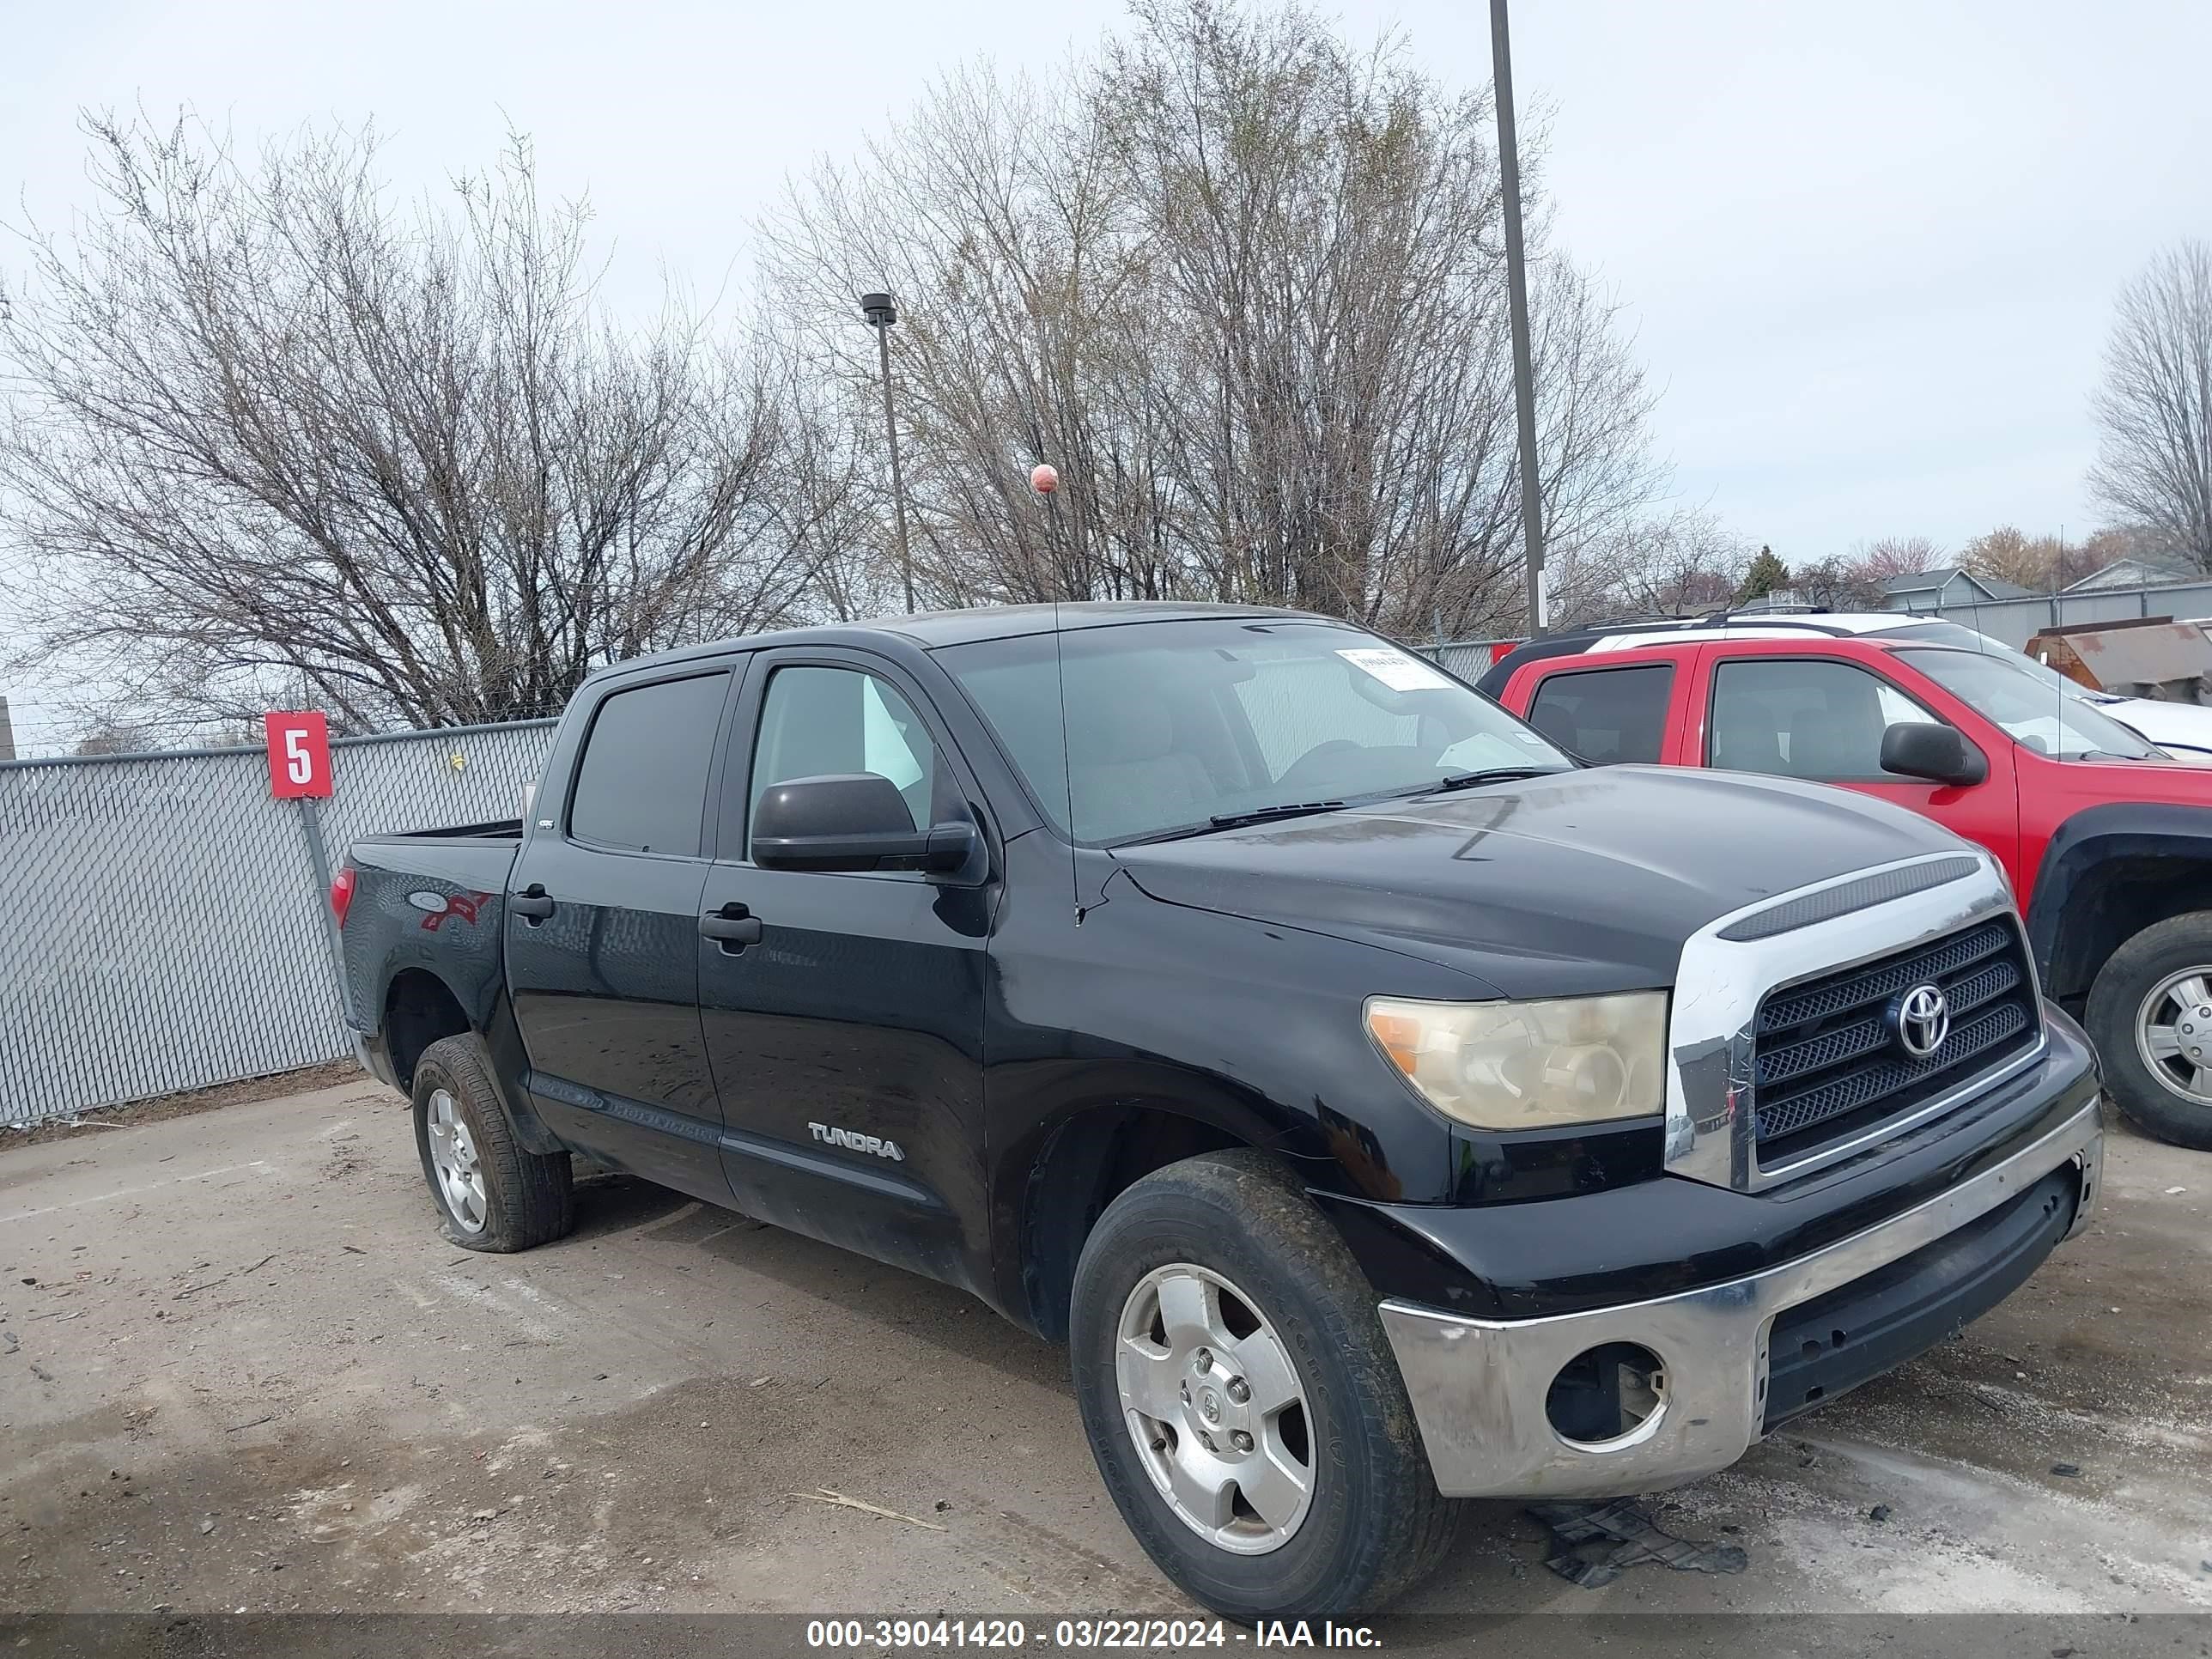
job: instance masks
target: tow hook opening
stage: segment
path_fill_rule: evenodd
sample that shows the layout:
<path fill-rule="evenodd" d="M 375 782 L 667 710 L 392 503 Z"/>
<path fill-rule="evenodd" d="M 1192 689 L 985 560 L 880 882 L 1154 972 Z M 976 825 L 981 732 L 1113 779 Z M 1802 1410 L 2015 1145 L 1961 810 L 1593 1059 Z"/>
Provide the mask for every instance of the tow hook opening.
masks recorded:
<path fill-rule="evenodd" d="M 1547 1393 L 1546 1413 L 1553 1430 L 1565 1442 L 1581 1449 L 1601 1451 L 1616 1449 L 1620 1443 L 1638 1439 L 1664 1410 L 1667 1384 L 1664 1362 L 1650 1349 L 1633 1343 L 1612 1342 L 1585 1350 L 1562 1366 Z"/>

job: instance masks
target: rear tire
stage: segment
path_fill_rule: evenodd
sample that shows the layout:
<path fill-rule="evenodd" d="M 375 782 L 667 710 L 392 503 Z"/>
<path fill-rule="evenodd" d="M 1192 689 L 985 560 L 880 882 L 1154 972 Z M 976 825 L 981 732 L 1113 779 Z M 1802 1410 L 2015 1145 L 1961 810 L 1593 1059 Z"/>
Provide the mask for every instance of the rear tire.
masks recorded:
<path fill-rule="evenodd" d="M 423 1052 L 415 1068 L 413 1115 L 422 1167 L 440 1213 L 444 1237 L 462 1248 L 493 1253 L 514 1253 L 563 1237 L 574 1225 L 573 1176 L 568 1153 L 533 1154 L 517 1145 L 488 1072 L 481 1046 L 473 1037 L 456 1036 L 438 1041 Z"/>
<path fill-rule="evenodd" d="M 1070 1353 L 1084 1425 L 1101 1474 L 1126 1522 L 1159 1570 L 1196 1601 L 1231 1620 L 1344 1618 L 1379 1609 L 1433 1570 L 1450 1546 L 1462 1508 L 1440 1497 L 1369 1283 L 1339 1236 L 1293 1179 L 1261 1153 L 1237 1151 L 1188 1158 L 1135 1182 L 1109 1205 L 1085 1241 L 1074 1280 Z"/>
<path fill-rule="evenodd" d="M 2195 912 L 2167 919 L 2138 933 L 2116 950 L 2095 978 L 2088 1000 L 2084 1022 L 2102 1065 L 2106 1086 L 2124 1115 L 2146 1133 L 2172 1144 L 2212 1152 L 2212 1016 L 2199 1010 L 2212 1010 L 2212 912 Z"/>

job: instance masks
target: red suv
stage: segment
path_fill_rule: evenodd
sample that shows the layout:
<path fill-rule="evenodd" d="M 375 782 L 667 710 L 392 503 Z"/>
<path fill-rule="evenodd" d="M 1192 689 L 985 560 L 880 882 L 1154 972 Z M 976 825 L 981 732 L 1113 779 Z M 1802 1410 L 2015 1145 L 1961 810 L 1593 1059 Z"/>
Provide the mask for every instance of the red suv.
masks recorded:
<path fill-rule="evenodd" d="M 1816 635 L 1672 643 L 1655 634 L 1648 645 L 1569 653 L 1540 641 L 1500 660 L 1482 686 L 1562 747 L 1588 761 L 1717 767 L 1830 783 L 1893 801 L 1988 848 L 2008 872 L 2021 902 L 2044 993 L 2083 1020 L 2100 1056 L 2108 1090 L 2133 1121 L 2170 1141 L 2212 1151 L 2212 769 L 2177 763 L 2087 703 L 2056 690 L 2042 670 L 2016 654 L 1899 639 Z"/>

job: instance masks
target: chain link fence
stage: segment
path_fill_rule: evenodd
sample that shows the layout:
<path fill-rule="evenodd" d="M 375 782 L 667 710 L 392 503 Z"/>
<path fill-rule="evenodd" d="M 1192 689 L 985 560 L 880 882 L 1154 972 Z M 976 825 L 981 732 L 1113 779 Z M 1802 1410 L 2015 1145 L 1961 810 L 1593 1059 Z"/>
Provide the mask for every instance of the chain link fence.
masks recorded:
<path fill-rule="evenodd" d="M 349 1054 L 352 1042 L 343 1024 L 301 804 L 271 799 L 264 753 L 242 749 L 0 764 L 0 1124 L 19 1124 L 301 1067 Z M 520 817 L 526 788 L 538 781 L 556 722 L 546 720 L 333 742 L 334 796 L 319 805 L 332 861 L 362 836 Z"/>
<path fill-rule="evenodd" d="M 1479 679 L 1497 660 L 1523 641 L 1517 639 L 1483 639 L 1480 640 L 1442 641 L 1413 647 L 1450 672 L 1470 684 Z"/>

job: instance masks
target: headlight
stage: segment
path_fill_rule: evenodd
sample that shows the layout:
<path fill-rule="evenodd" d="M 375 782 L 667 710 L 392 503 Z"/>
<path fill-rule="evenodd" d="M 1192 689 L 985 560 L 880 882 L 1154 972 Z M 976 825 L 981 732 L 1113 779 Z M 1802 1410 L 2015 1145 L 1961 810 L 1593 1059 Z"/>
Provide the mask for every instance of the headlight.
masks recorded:
<path fill-rule="evenodd" d="M 1427 1100 L 1447 1115 L 1474 1127 L 1499 1130 L 1562 1127 L 1657 1114 L 1663 1104 L 1667 995 L 1654 991 L 1573 999 L 1479 1003 L 1436 1003 L 1373 997 L 1366 1005 L 1367 1028 L 1383 1053 Z"/>

